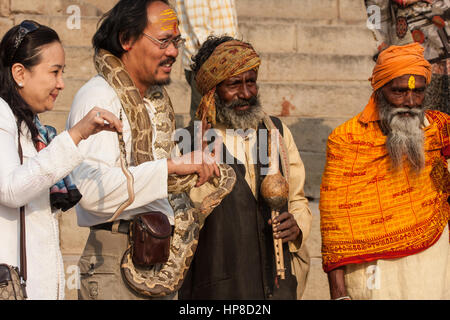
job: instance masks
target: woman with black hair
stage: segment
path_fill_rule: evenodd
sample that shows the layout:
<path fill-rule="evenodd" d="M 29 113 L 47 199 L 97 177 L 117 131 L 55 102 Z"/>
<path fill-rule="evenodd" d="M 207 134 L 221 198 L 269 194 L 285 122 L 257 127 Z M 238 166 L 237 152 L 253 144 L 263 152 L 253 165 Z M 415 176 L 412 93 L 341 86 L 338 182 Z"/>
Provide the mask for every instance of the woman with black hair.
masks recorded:
<path fill-rule="evenodd" d="M 52 127 L 41 125 L 38 114 L 51 110 L 60 91 L 64 89 L 62 75 L 65 64 L 65 53 L 56 31 L 32 21 L 25 20 L 21 24 L 10 29 L 4 36 L 0 44 L 0 145 L 2 149 L 0 160 L 0 244 L 0 263 L 16 266 L 20 265 L 19 208 L 25 206 L 25 224 L 27 272 L 27 291 L 29 299 L 64 299 L 64 273 L 62 256 L 59 246 L 59 236 L 58 223 L 55 213 L 58 209 L 67 210 L 78 202 L 81 196 L 76 188 L 71 182 L 68 174 L 84 160 L 77 147 L 80 141 L 102 130 L 122 131 L 122 123 L 111 113 L 101 108 L 94 108 L 72 128 L 57 135 Z"/>

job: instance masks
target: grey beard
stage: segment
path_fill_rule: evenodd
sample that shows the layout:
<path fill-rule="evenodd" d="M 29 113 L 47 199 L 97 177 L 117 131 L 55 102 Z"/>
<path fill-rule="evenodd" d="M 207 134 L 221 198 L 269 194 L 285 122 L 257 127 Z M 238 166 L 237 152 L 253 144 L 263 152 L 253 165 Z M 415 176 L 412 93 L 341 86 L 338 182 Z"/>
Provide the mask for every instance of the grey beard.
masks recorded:
<path fill-rule="evenodd" d="M 221 100 L 217 93 L 215 94 L 216 112 L 216 118 L 217 122 L 224 124 L 228 128 L 236 130 L 240 129 L 244 130 L 251 129 L 257 129 L 261 120 L 265 114 L 262 108 L 260 103 L 259 96 L 249 100 L 249 101 L 240 100 L 231 102 L 232 103 L 226 103 Z M 237 105 L 238 106 L 243 104 L 250 104 L 250 109 L 243 111 L 236 111 L 233 107 Z"/>
<path fill-rule="evenodd" d="M 398 169 L 402 167 L 403 157 L 405 155 L 411 166 L 416 172 L 420 172 L 425 167 L 424 134 L 422 128 L 424 123 L 425 113 L 423 109 L 419 108 L 397 108 L 391 105 L 385 98 L 381 92 L 377 96 L 377 105 L 379 110 L 380 120 L 380 126 L 383 133 L 387 136 L 386 145 L 387 150 L 392 162 L 393 168 Z M 409 116 L 403 116 L 399 113 L 409 113 Z"/>

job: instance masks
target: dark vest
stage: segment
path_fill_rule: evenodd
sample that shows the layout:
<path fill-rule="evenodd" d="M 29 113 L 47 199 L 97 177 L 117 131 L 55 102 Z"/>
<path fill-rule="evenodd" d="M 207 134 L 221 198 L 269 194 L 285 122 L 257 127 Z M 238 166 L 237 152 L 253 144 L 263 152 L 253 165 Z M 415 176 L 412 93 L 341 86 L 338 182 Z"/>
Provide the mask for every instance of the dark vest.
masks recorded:
<path fill-rule="evenodd" d="M 179 299 L 233 299 L 237 300 L 290 299 L 296 299 L 297 280 L 291 273 L 290 256 L 287 243 L 283 245 L 286 274 L 286 280 L 278 280 L 278 287 L 275 283 L 276 272 L 272 228 L 268 223 L 272 212 L 259 194 L 260 201 L 256 200 L 250 188 L 245 180 L 245 166 L 231 156 L 223 144 L 224 159 L 234 159 L 234 164 L 230 165 L 236 171 L 237 180 L 233 190 L 210 215 L 206 220 L 203 228 L 200 233 L 198 246 L 193 260 L 182 287 L 179 292 Z M 281 122 L 278 118 L 271 118 L 282 135 L 283 133 Z M 262 165 L 258 162 L 256 170 L 260 174 Z M 261 174 L 258 179 L 258 188 L 264 178 Z M 282 212 L 287 211 L 287 207 Z"/>

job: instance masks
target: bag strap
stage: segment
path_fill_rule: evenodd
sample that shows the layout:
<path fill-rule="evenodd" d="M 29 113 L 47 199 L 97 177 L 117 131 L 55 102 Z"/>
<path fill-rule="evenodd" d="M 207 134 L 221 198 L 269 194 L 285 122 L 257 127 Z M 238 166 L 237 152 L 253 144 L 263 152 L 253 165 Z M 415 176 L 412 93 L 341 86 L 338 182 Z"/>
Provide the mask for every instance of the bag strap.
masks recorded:
<path fill-rule="evenodd" d="M 288 182 L 289 180 L 290 172 L 289 167 L 289 163 L 288 152 L 287 147 L 283 138 L 280 133 L 278 136 L 279 141 L 278 142 L 280 148 L 279 149 L 281 161 L 281 168 L 283 175 L 286 179 Z M 277 128 L 269 116 L 266 115 L 263 119 L 263 121 L 266 127 L 269 131 L 277 129 Z"/>
<path fill-rule="evenodd" d="M 23 205 L 20 209 L 20 270 L 19 274 L 21 278 L 21 285 L 22 283 L 25 298 L 27 298 L 26 289 L 25 291 L 26 286 L 27 276 L 27 270 L 26 247 L 25 224 L 25 208 Z M 20 140 L 20 130 L 18 136 L 18 149 L 20 161 L 21 166 L 23 163 L 23 152 Z"/>

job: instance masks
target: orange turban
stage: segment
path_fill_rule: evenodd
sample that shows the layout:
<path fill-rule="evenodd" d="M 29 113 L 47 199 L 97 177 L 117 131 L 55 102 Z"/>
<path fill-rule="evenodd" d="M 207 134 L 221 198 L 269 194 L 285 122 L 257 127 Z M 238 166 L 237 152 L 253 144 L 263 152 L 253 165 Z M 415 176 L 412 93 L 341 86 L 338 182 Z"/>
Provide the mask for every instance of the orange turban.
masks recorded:
<path fill-rule="evenodd" d="M 424 49 L 420 44 L 414 43 L 403 46 L 392 46 L 381 52 L 379 56 L 370 79 L 374 92 L 388 83 L 392 80 L 407 74 L 420 75 L 425 77 L 427 85 L 431 80 L 431 65 L 423 56 Z M 363 122 L 378 120 L 379 118 L 375 100 L 375 94 L 373 93 L 360 119 Z"/>
<path fill-rule="evenodd" d="M 196 75 L 196 81 L 198 89 L 203 96 L 195 116 L 203 122 L 207 121 L 214 125 L 216 120 L 215 103 L 214 95 L 216 90 L 216 86 L 225 80 L 229 78 L 253 69 L 257 72 L 261 62 L 259 57 L 251 45 L 235 40 L 231 40 L 223 43 L 216 47 L 212 54 L 204 63 Z"/>

